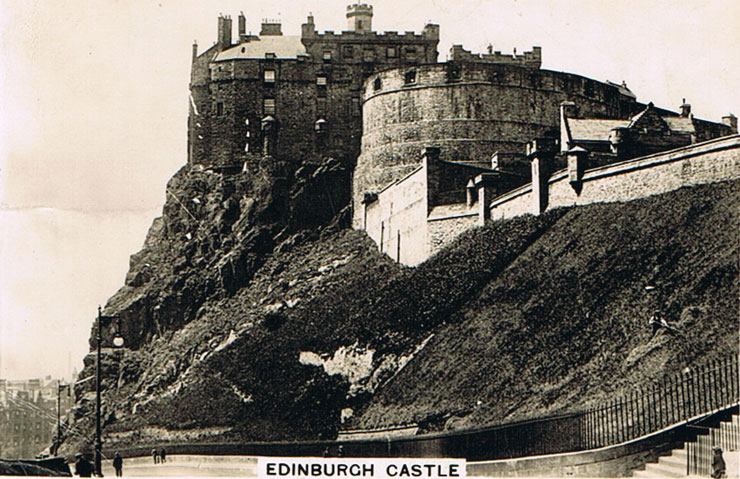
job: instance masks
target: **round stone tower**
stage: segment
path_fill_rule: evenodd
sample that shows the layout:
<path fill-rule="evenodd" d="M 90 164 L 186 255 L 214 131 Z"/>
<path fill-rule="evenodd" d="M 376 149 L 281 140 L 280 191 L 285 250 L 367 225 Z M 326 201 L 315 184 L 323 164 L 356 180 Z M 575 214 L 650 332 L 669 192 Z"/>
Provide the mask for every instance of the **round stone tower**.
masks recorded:
<path fill-rule="evenodd" d="M 496 152 L 523 152 L 527 142 L 536 137 L 559 137 L 561 101 L 576 101 L 581 115 L 608 118 L 627 118 L 634 107 L 634 99 L 621 95 L 616 87 L 576 75 L 524 67 L 519 65 L 476 62 L 450 62 L 439 64 L 426 64 L 391 69 L 371 75 L 364 84 L 362 149 L 354 171 L 353 194 L 356 227 L 361 227 L 361 202 L 365 194 L 375 193 L 414 170 L 421 162 L 421 150 L 427 146 L 439 147 L 441 160 L 486 162 Z"/>

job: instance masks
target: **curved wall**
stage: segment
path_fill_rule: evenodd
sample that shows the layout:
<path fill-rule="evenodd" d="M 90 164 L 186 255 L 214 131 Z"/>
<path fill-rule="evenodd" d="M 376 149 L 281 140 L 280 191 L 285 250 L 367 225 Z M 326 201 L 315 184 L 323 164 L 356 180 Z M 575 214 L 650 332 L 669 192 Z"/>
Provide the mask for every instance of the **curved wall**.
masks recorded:
<path fill-rule="evenodd" d="M 516 65 L 448 62 L 387 70 L 370 76 L 364 85 L 363 130 L 360 155 L 354 172 L 355 227 L 359 227 L 361 209 L 358 202 L 366 192 L 376 192 L 391 182 L 403 177 L 420 163 L 422 147 L 431 145 L 441 147 L 441 159 L 455 161 L 468 160 L 487 161 L 495 151 L 523 151 L 525 143 L 535 137 L 549 135 L 559 136 L 559 104 L 566 100 L 576 101 L 581 115 L 611 118 L 627 118 L 637 107 L 634 98 L 623 95 L 613 86 L 573 74 L 521 67 Z M 415 82 L 408 82 L 408 74 L 415 73 Z"/>

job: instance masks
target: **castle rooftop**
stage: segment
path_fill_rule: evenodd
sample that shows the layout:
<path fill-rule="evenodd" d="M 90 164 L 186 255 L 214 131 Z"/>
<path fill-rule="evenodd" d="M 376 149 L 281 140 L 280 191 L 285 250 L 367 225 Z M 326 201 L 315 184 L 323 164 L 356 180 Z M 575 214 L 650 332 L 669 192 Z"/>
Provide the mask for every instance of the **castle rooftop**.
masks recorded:
<path fill-rule="evenodd" d="M 294 59 L 301 55 L 307 55 L 306 49 L 302 43 L 300 36 L 264 36 L 251 41 L 238 44 L 219 53 L 214 60 L 217 61 L 224 61 L 240 59 L 264 59 L 267 53 L 273 53 L 276 58 L 289 58 Z"/>

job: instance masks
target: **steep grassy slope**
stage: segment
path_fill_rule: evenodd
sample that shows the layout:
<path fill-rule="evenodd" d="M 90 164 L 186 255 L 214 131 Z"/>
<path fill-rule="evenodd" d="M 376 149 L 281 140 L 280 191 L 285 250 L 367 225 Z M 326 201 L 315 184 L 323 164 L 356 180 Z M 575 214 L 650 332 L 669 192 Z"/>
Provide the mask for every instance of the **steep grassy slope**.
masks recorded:
<path fill-rule="evenodd" d="M 684 365 L 737 351 L 738 299 L 737 206 L 740 202 L 739 182 L 696 187 L 624 204 L 596 205 L 501 221 L 467 232 L 454 244 L 415 269 L 402 267 L 385 258 L 362 233 L 331 226 L 318 235 L 305 231 L 271 240 L 277 246 L 253 265 L 248 277 L 236 267 L 236 277 L 243 278 L 231 293 L 206 297 L 182 327 L 164 330 L 139 348 L 106 360 L 106 404 L 109 439 L 123 443 L 169 440 L 240 440 L 332 437 L 340 427 L 370 427 L 419 421 L 426 430 L 470 426 L 574 409 L 678 370 Z M 652 309 L 660 308 L 682 333 L 652 335 L 646 322 Z M 657 286 L 652 298 L 644 290 L 647 283 Z M 161 255 L 158 259 L 169 264 L 178 260 Z"/>
<path fill-rule="evenodd" d="M 688 364 L 706 361 L 738 350 L 738 207 L 740 196 L 737 182 L 688 189 L 624 204 L 605 204 L 571 209 L 497 277 L 493 278 L 476 299 L 463 306 L 461 323 L 444 326 L 414 360 L 372 400 L 357 424 L 364 426 L 435 419 L 433 426 L 464 427 L 576 408 L 675 372 Z M 647 322 L 653 309 L 660 309 L 680 334 L 662 332 L 654 336 Z M 650 294 L 643 288 L 650 283 L 658 288 Z M 453 256 L 460 245 L 442 253 Z"/>

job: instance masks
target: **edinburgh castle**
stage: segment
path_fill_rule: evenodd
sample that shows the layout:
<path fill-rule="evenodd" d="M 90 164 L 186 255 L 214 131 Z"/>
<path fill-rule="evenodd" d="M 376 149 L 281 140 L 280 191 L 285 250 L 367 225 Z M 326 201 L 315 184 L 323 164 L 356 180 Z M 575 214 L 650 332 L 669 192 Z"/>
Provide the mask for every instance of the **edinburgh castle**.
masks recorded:
<path fill-rule="evenodd" d="M 445 63 L 438 63 L 439 25 L 428 23 L 420 33 L 375 32 L 372 28 L 373 8 L 363 3 L 347 6 L 347 31 L 318 33 L 312 14 L 301 27 L 301 36 L 283 35 L 279 20 L 263 20 L 259 36 L 247 32 L 245 15 L 240 13 L 235 43 L 230 16 L 219 16 L 217 42 L 201 54 L 193 44 L 188 145 L 189 165 L 226 173 L 267 169 L 280 176 L 290 176 L 299 166 L 331 157 L 354 170 L 352 185 L 353 227 L 364 230 L 391 257 L 405 264 L 417 264 L 470 226 L 498 215 L 491 212 L 491 202 L 505 193 L 535 182 L 526 208 L 515 207 L 516 214 L 544 212 L 550 202 L 538 190 L 546 190 L 550 175 L 566 167 L 569 161 L 581 172 L 738 133 L 736 117 L 729 115 L 720 124 L 694 118 L 685 99 L 678 113 L 639 102 L 626 85 L 597 81 L 574 74 L 541 69 L 542 48 L 508 56 L 490 47 L 486 53 L 472 53 L 454 44 Z M 423 163 L 424 181 L 418 182 Z"/>

